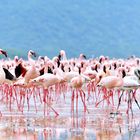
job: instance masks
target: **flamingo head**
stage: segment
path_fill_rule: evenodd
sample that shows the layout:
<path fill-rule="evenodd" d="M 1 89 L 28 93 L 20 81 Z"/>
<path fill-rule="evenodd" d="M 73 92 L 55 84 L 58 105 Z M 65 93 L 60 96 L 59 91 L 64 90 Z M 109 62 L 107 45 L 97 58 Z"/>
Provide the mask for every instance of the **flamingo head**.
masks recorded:
<path fill-rule="evenodd" d="M 60 60 L 57 56 L 54 60 L 56 62 L 58 67 L 60 66 Z"/>
<path fill-rule="evenodd" d="M 19 59 L 18 56 L 15 56 L 14 59 L 15 62 L 18 62 Z"/>
<path fill-rule="evenodd" d="M 120 67 L 117 69 L 118 73 L 117 76 L 120 77 L 124 78 L 126 75 L 126 69 L 124 67 Z"/>
<path fill-rule="evenodd" d="M 83 60 L 85 60 L 87 58 L 86 55 L 82 54 L 80 54 L 79 58 Z"/>
<path fill-rule="evenodd" d="M 115 71 L 117 68 L 117 63 L 115 62 L 113 62 L 112 65 L 114 68 Z"/>
<path fill-rule="evenodd" d="M 32 50 L 31 49 L 28 53 L 28 56 L 32 56 L 36 57 L 36 53 Z"/>
<path fill-rule="evenodd" d="M 45 61 L 45 57 L 43 56 L 39 56 L 38 59 L 40 61 Z"/>
<path fill-rule="evenodd" d="M 65 55 L 65 51 L 63 50 L 61 50 L 60 53 L 61 56 L 64 56 Z"/>
<path fill-rule="evenodd" d="M 105 61 L 105 57 L 101 55 L 99 58 L 99 63 L 103 63 Z"/>
<path fill-rule="evenodd" d="M 5 55 L 3 56 L 7 57 L 7 52 L 1 49 L 0 50 L 0 54 Z"/>
<path fill-rule="evenodd" d="M 81 66 L 78 62 L 77 66 L 79 75 L 81 74 Z"/>

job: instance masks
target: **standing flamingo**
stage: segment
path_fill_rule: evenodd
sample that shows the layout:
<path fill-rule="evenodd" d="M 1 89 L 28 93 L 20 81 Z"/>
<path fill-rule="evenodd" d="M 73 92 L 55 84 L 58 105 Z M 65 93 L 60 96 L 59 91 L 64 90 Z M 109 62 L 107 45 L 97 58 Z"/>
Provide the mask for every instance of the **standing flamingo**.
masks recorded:
<path fill-rule="evenodd" d="M 43 87 L 43 95 L 44 109 L 44 116 L 45 114 L 45 108 L 46 104 L 53 110 L 57 117 L 59 115 L 51 106 L 47 101 L 46 97 L 48 97 L 49 93 L 48 88 L 56 84 L 61 82 L 61 77 L 60 77 L 57 75 L 52 74 L 48 73 L 45 73 L 45 74 L 33 79 L 30 81 L 31 83 L 39 86 L 39 85 Z"/>
<path fill-rule="evenodd" d="M 103 100 L 101 100 L 100 102 L 96 103 L 96 107 L 101 101 L 103 101 L 105 99 L 107 99 L 108 105 L 110 103 L 109 98 L 110 97 L 112 97 L 112 102 L 114 105 L 113 96 L 113 92 L 114 88 L 119 88 L 123 86 L 123 79 L 121 77 L 113 76 L 106 76 L 108 77 L 103 77 L 100 82 L 99 82 L 97 86 L 101 86 L 102 88 L 103 94 Z"/>
<path fill-rule="evenodd" d="M 10 71 L 6 68 L 5 67 L 4 63 L 3 65 L 4 62 L 0 64 L 0 84 L 6 83 L 10 83 L 14 80 L 16 80 L 16 76 L 15 78 L 14 75 L 12 75 Z M 7 52 L 1 49 L 0 50 L 0 54 L 5 55 L 3 56 L 7 57 Z"/>
<path fill-rule="evenodd" d="M 78 111 L 78 95 L 79 97 L 78 93 L 80 93 L 80 96 L 84 106 L 84 112 L 86 112 L 87 111 L 88 113 L 87 107 L 85 101 L 85 94 L 83 90 L 82 89 L 83 84 L 84 84 L 87 79 L 81 75 L 81 70 L 79 66 L 79 75 L 75 77 L 72 78 L 70 82 L 71 87 L 73 88 L 72 95 L 72 112 L 74 109 L 73 110 L 74 106 L 74 102 L 75 92 L 76 89 L 76 107 Z"/>
<path fill-rule="evenodd" d="M 123 91 L 119 98 L 119 102 L 117 108 L 118 111 L 121 101 L 121 99 L 123 95 L 123 94 L 125 90 L 128 94 L 128 105 L 127 114 L 129 111 L 130 108 L 133 116 L 132 103 L 133 98 L 138 107 L 140 110 L 140 105 L 139 105 L 137 100 L 135 96 L 137 88 L 138 89 L 140 85 L 140 71 L 139 69 L 135 69 L 134 71 L 134 75 L 130 76 L 125 76 L 123 79 L 123 86 L 121 88 L 122 92 Z"/>

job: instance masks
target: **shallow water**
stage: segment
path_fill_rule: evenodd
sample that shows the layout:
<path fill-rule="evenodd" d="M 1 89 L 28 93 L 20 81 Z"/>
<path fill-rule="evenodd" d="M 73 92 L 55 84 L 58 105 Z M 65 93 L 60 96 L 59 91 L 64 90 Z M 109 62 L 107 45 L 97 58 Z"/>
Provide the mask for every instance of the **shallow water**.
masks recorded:
<path fill-rule="evenodd" d="M 65 101 L 63 94 L 58 96 L 57 100 L 52 101 L 52 106 L 59 114 L 59 116 L 55 116 L 55 115 L 51 108 L 46 107 L 46 112 L 44 117 L 44 104 L 40 103 L 38 98 L 36 96 L 36 101 L 37 113 L 36 110 L 35 105 L 33 97 L 31 97 L 30 102 L 30 108 L 29 111 L 26 99 L 24 103 L 24 108 L 23 112 L 18 110 L 15 102 L 12 103 L 11 110 L 9 110 L 9 106 L 4 99 L 3 101 L 2 99 L 0 108 L 1 112 L 0 123 L 0 140 L 20 140 L 65 140 L 63 139 L 72 140 L 136 140 L 140 139 L 140 111 L 134 101 L 132 105 L 133 107 L 133 116 L 130 110 L 128 114 L 126 113 L 127 107 L 127 102 L 125 102 L 123 97 L 120 107 L 119 112 L 116 112 L 116 108 L 118 103 L 118 97 L 116 93 L 114 96 L 114 105 L 108 105 L 106 101 L 99 104 L 99 106 L 95 107 L 95 97 L 90 97 L 90 100 L 86 102 L 88 110 L 88 112 L 84 113 L 83 105 L 79 95 L 78 104 L 78 111 L 76 111 L 76 104 L 74 107 L 74 113 L 71 112 L 71 92 L 65 93 Z M 137 99 L 140 99 L 138 93 L 137 91 Z M 87 99 L 87 94 L 86 97 Z"/>

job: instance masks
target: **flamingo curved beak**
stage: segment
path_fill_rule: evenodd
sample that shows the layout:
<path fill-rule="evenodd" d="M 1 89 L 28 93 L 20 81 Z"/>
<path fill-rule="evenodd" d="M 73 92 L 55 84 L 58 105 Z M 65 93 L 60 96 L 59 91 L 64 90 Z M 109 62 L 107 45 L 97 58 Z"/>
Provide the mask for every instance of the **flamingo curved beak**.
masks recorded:
<path fill-rule="evenodd" d="M 31 53 L 35 58 L 37 56 L 35 52 L 31 52 Z"/>
<path fill-rule="evenodd" d="M 2 50 L 1 49 L 1 53 L 6 57 L 8 56 L 6 51 Z"/>

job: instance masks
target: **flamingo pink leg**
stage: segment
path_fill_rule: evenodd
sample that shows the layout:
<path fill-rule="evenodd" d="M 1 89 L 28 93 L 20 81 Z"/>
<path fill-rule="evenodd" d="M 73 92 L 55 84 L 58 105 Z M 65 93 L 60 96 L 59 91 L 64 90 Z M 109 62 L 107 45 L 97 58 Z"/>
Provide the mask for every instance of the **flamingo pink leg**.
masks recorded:
<path fill-rule="evenodd" d="M 48 89 L 44 89 L 44 95 L 43 99 L 44 105 L 44 117 L 46 115 L 45 111 L 46 113 L 46 103 L 47 105 L 47 106 L 53 110 L 57 117 L 59 114 L 54 110 L 56 109 L 52 108 L 48 103 L 47 104 L 46 97 L 48 93 Z"/>

